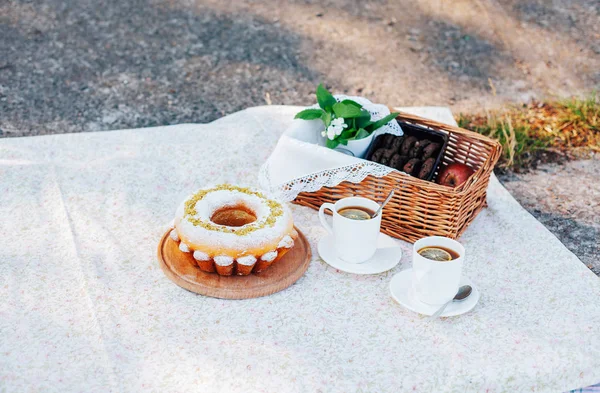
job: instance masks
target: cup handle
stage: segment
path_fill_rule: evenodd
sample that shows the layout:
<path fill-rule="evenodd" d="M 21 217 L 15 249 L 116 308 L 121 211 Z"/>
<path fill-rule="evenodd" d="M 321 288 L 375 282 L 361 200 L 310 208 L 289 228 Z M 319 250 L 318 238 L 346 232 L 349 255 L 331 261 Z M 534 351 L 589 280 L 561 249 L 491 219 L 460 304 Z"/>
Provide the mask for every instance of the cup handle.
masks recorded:
<path fill-rule="evenodd" d="M 319 210 L 319 218 L 322 225 L 332 236 L 333 234 L 333 230 L 330 224 L 327 222 L 325 214 L 325 210 L 328 209 L 332 211 L 333 213 L 334 209 L 334 204 L 330 203 L 326 203 L 322 204 Z"/>

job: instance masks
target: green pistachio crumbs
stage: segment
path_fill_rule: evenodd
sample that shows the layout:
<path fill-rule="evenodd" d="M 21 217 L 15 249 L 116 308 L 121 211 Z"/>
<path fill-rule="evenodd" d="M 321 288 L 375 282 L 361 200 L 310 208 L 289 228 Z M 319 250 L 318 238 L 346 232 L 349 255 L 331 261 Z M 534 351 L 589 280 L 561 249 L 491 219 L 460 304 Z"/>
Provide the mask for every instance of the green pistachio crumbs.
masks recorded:
<path fill-rule="evenodd" d="M 281 204 L 275 201 L 269 199 L 263 194 L 248 188 L 240 187 L 227 184 L 221 184 L 209 189 L 199 191 L 188 200 L 185 203 L 184 217 L 195 226 L 199 226 L 211 231 L 215 231 L 233 233 L 239 236 L 244 236 L 263 228 L 268 227 L 272 227 L 275 223 L 278 217 L 283 216 L 283 208 Z M 270 209 L 270 213 L 265 221 L 248 224 L 238 228 L 234 228 L 203 221 L 194 217 L 197 213 L 195 206 L 201 200 L 209 193 L 221 190 L 237 191 L 249 195 L 254 195 L 264 200 Z"/>

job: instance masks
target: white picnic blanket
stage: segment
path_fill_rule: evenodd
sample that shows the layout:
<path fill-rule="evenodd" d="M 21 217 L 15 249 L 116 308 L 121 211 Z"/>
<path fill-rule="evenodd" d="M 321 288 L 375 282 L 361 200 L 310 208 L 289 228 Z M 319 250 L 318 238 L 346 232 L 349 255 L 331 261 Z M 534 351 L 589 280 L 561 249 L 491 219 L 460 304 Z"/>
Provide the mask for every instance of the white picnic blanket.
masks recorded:
<path fill-rule="evenodd" d="M 493 176 L 486 207 L 460 240 L 468 250 L 465 273 L 476 283 L 483 297 L 472 313 L 426 324 L 424 318 L 396 304 L 387 293 L 392 275 L 410 266 L 409 244 L 403 243 L 404 254 L 401 264 L 388 273 L 362 277 L 337 271 L 319 259 L 315 244 L 325 234 L 314 210 L 293 205 L 296 223 L 312 243 L 314 259 L 304 277 L 291 287 L 269 297 L 236 301 L 208 298 L 182 290 L 164 276 L 156 261 L 156 247 L 182 198 L 204 184 L 226 181 L 254 185 L 260 168 L 299 108 L 274 106 L 250 108 L 208 124 L 0 140 L 0 391 L 13 392 L 214 392 L 296 392 L 339 391 L 390 392 L 559 392 L 600 382 L 600 280 L 535 219 L 525 212 Z M 420 108 L 411 110 L 441 121 L 453 122 L 449 110 Z"/>

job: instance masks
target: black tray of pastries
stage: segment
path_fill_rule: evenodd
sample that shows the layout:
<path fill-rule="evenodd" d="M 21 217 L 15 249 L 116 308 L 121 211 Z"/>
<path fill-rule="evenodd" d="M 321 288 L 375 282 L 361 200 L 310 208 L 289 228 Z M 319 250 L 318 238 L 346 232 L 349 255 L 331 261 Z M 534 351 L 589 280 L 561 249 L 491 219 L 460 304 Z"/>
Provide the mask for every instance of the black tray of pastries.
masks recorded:
<path fill-rule="evenodd" d="M 377 137 L 370 147 L 365 159 L 385 165 L 406 173 L 410 175 L 424 180 L 431 181 L 435 174 L 436 169 L 440 163 L 448 143 L 448 134 L 428 129 L 427 128 L 403 122 L 398 122 L 405 134 L 401 136 L 396 136 L 389 134 L 384 134 Z"/>

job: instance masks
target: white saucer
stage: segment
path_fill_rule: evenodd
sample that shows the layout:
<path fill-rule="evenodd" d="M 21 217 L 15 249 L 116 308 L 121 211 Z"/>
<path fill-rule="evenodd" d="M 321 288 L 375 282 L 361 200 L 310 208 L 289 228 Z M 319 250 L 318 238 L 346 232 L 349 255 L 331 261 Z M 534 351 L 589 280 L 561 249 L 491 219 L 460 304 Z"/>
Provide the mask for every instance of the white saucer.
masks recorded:
<path fill-rule="evenodd" d="M 402 256 L 402 250 L 398 242 L 389 236 L 380 232 L 377 242 L 377 250 L 372 258 L 362 263 L 351 263 L 343 261 L 337 257 L 335 248 L 333 242 L 333 236 L 330 235 L 321 239 L 318 245 L 318 251 L 321 258 L 329 265 L 339 270 L 350 273 L 359 274 L 378 274 L 389 270 L 396 266 L 400 261 Z"/>
<path fill-rule="evenodd" d="M 425 304 L 414 297 L 412 286 L 412 268 L 400 272 L 393 277 L 390 283 L 390 289 L 391 295 L 398 303 L 412 311 L 429 316 L 435 313 L 441 306 Z M 461 302 L 453 302 L 449 304 L 441 315 L 441 317 L 448 317 L 460 315 L 468 312 L 473 309 L 478 302 L 480 297 L 480 293 L 471 280 L 463 275 L 460 282 L 460 286 L 469 285 L 472 287 L 472 292 L 467 299 Z"/>

